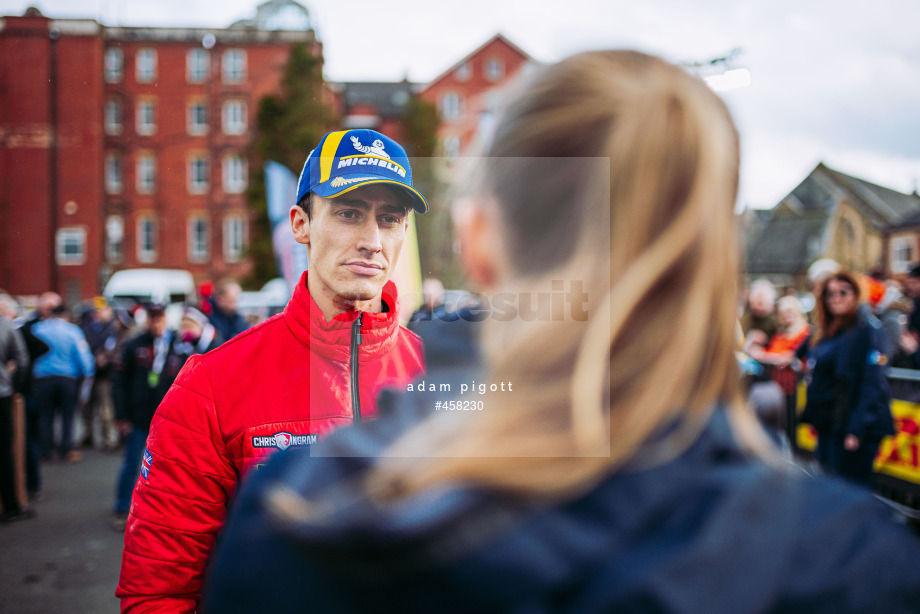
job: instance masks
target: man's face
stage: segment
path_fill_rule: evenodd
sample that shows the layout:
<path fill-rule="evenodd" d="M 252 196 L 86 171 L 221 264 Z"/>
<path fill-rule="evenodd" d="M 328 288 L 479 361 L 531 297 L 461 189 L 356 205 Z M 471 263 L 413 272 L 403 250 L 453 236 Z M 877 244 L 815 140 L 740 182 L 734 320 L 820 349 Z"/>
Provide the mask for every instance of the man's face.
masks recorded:
<path fill-rule="evenodd" d="M 309 249 L 309 265 L 311 281 L 315 275 L 327 292 L 347 301 L 369 300 L 378 296 L 394 269 L 406 234 L 408 215 L 405 201 L 397 191 L 384 185 L 375 184 L 359 188 L 332 200 L 315 197 L 307 242 Z"/>
<path fill-rule="evenodd" d="M 154 337 L 158 337 L 164 335 L 166 328 L 166 318 L 164 314 L 153 315 L 148 317 L 147 324 L 148 329 Z"/>
<path fill-rule="evenodd" d="M 229 313 L 235 313 L 237 309 L 239 297 L 242 291 L 240 286 L 237 284 L 228 284 L 216 298 L 215 301 L 220 309 Z"/>
<path fill-rule="evenodd" d="M 905 293 L 912 298 L 916 298 L 920 297 L 920 278 L 911 276 L 908 276 L 904 281 Z"/>
<path fill-rule="evenodd" d="M 765 317 L 774 311 L 774 304 L 771 296 L 768 292 L 760 290 L 755 290 L 751 292 L 749 299 L 750 309 L 755 316 L 761 317 Z"/>

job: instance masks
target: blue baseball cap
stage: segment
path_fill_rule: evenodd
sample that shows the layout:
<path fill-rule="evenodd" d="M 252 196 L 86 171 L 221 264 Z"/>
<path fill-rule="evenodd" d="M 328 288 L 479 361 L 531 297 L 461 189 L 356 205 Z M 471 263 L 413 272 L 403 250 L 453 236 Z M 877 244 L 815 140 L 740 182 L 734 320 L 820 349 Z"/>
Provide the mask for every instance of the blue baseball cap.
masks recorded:
<path fill-rule="evenodd" d="M 390 184 L 401 188 L 410 196 L 414 210 L 424 214 L 429 208 L 425 197 L 413 187 L 411 166 L 405 151 L 397 142 L 380 133 L 366 128 L 327 133 L 308 156 L 298 182 L 297 205 L 308 194 L 313 193 L 325 198 L 334 198 L 360 187 L 372 184 Z"/>

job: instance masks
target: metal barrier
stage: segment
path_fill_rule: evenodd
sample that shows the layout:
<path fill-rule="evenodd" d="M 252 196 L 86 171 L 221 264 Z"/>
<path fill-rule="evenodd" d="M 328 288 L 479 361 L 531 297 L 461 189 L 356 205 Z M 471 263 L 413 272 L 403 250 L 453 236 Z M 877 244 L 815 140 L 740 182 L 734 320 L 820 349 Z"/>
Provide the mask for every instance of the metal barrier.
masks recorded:
<path fill-rule="evenodd" d="M 897 432 L 894 436 L 886 437 L 881 443 L 875 463 L 874 489 L 877 494 L 912 518 L 920 519 L 920 370 L 890 368 L 887 376 L 892 394 L 891 410 Z M 808 453 L 814 450 L 816 443 L 816 433 L 810 425 L 797 424 L 797 451 Z M 804 409 L 806 393 L 804 381 L 799 386 L 797 405 L 798 414 Z"/>
<path fill-rule="evenodd" d="M 878 494 L 889 500 L 913 510 L 912 516 L 920 519 L 920 371 L 907 369 L 891 368 L 887 374 L 892 394 L 891 410 L 895 423 L 896 434 L 883 440 L 875 464 L 875 489 Z"/>

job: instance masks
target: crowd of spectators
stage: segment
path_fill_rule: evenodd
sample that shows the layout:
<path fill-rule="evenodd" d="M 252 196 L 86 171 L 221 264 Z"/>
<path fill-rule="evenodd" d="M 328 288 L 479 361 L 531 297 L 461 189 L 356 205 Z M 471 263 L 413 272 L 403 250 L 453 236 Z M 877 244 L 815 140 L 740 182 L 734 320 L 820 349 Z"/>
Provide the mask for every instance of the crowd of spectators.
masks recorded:
<path fill-rule="evenodd" d="M 768 279 L 754 279 L 747 288 L 739 320 L 743 335 L 743 353 L 762 368 L 753 372 L 751 391 L 752 404 L 771 433 L 796 453 L 796 428 L 799 421 L 813 425 L 818 435 L 817 459 L 825 469 L 868 485 L 871 478 L 871 465 L 878 442 L 891 431 L 890 400 L 885 374 L 889 366 L 920 370 L 920 265 L 915 267 L 902 279 L 887 278 L 877 270 L 863 274 L 847 271 L 830 259 L 821 259 L 809 268 L 810 293 L 788 288 L 779 291 Z M 840 471 L 840 455 L 832 457 L 821 441 L 838 440 L 838 448 L 854 458 L 858 449 L 862 457 L 858 468 L 848 467 Z M 805 382 L 805 397 L 800 397 L 800 383 Z M 851 430 L 859 430 L 864 436 L 856 437 Z"/>
<path fill-rule="evenodd" d="M 152 414 L 189 356 L 209 351 L 249 326 L 235 310 L 241 286 L 229 279 L 216 284 L 213 294 L 197 306 L 185 306 L 175 331 L 167 326 L 164 304 L 112 305 L 101 295 L 68 308 L 58 293 L 46 292 L 37 297 L 32 309 L 0 289 L 0 394 L 0 488 L 3 522 L 33 518 L 42 495 L 41 464 L 45 462 L 81 463 L 84 449 L 93 448 L 111 453 L 124 453 L 124 462 L 115 487 L 114 528 L 121 529 L 135 480 L 142 470 L 144 443 Z M 15 401 L 22 405 L 25 464 L 24 472 L 26 500 L 19 500 L 14 444 L 16 439 Z"/>

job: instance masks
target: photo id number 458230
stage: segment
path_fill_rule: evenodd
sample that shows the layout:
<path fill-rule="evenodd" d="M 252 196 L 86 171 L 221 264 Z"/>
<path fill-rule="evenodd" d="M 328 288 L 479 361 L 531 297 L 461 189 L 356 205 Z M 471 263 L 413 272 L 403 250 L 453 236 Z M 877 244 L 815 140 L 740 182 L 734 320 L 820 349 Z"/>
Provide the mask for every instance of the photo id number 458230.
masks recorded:
<path fill-rule="evenodd" d="M 435 405 L 435 411 L 482 411 L 484 407 L 484 401 L 458 401 L 452 400 L 445 402 L 437 401 Z"/>

